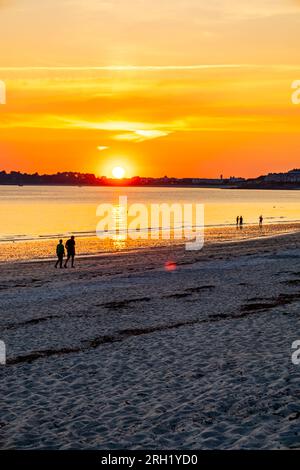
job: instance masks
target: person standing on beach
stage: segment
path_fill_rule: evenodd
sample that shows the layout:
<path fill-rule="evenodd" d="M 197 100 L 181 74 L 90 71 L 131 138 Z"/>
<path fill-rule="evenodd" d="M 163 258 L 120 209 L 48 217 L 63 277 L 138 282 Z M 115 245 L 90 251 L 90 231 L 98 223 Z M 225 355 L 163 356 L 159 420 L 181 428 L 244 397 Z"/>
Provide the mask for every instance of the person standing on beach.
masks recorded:
<path fill-rule="evenodd" d="M 58 258 L 56 264 L 55 263 L 55 268 L 57 268 L 59 264 L 61 269 L 62 268 L 63 260 L 65 253 L 65 249 L 63 244 L 63 240 L 60 240 L 58 245 L 57 246 L 56 250 L 57 258 Z"/>
<path fill-rule="evenodd" d="M 64 267 L 67 268 L 68 261 L 71 259 L 71 264 L 73 269 L 74 268 L 75 250 L 75 238 L 74 236 L 70 236 L 72 237 L 68 240 L 67 241 L 65 247 L 66 245 L 67 253 L 67 258 Z"/>
<path fill-rule="evenodd" d="M 240 219 L 240 218 L 238 215 L 236 218 L 236 224 L 238 227 Z"/>
<path fill-rule="evenodd" d="M 243 228 L 243 216 L 240 216 L 239 221 L 240 228 Z"/>
<path fill-rule="evenodd" d="M 262 214 L 259 218 L 259 226 L 262 227 L 263 223 L 263 218 Z"/>

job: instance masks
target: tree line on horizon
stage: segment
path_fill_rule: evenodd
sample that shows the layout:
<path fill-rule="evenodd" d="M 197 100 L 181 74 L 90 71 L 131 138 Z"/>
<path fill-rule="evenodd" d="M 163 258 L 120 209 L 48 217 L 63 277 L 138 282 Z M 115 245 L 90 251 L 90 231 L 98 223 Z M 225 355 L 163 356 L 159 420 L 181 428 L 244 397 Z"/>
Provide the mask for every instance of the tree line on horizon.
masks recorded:
<path fill-rule="evenodd" d="M 300 189 L 300 170 L 296 169 L 286 173 L 272 174 L 247 179 L 231 177 L 226 179 L 222 178 L 177 178 L 165 176 L 160 178 L 135 176 L 131 178 L 125 178 L 121 180 L 110 178 L 104 176 L 98 177 L 94 174 L 90 173 L 70 172 L 59 172 L 55 174 L 41 174 L 37 173 L 30 174 L 12 170 L 9 174 L 5 171 L 0 171 L 0 185 L 14 185 L 23 186 L 27 185 L 86 186 L 191 186 L 206 187 L 204 186 L 247 189 Z"/>
<path fill-rule="evenodd" d="M 39 173 L 30 174 L 17 171 L 12 171 L 8 173 L 5 171 L 0 171 L 0 184 L 5 185 L 61 185 L 84 186 L 105 186 L 128 185 L 169 185 L 183 184 L 193 185 L 200 181 L 206 182 L 209 184 L 219 184 L 226 183 L 227 180 L 202 178 L 177 178 L 165 176 L 160 178 L 135 176 L 131 178 L 116 179 L 108 178 L 104 176 L 98 177 L 94 174 L 90 173 L 70 172 L 59 172 L 55 174 L 44 174 L 40 175 Z"/>

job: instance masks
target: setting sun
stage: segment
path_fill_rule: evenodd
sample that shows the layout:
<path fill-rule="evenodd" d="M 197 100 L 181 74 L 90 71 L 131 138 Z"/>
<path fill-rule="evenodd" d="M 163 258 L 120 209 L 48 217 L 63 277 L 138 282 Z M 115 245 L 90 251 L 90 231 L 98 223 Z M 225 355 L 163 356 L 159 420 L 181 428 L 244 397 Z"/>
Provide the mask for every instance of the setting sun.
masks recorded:
<path fill-rule="evenodd" d="M 124 168 L 123 168 L 119 166 L 114 168 L 113 167 L 112 173 L 114 178 L 119 179 L 120 179 L 124 178 L 125 174 L 125 172 Z"/>

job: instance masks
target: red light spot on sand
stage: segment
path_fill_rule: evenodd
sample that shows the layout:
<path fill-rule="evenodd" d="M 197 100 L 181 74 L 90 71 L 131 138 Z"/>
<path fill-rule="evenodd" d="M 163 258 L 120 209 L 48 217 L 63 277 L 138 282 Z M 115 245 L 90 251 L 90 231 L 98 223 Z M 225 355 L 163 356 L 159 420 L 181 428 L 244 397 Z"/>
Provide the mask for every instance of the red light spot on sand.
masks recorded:
<path fill-rule="evenodd" d="M 165 270 L 169 272 L 171 271 L 175 271 L 177 267 L 175 262 L 171 261 L 167 261 L 165 264 Z"/>

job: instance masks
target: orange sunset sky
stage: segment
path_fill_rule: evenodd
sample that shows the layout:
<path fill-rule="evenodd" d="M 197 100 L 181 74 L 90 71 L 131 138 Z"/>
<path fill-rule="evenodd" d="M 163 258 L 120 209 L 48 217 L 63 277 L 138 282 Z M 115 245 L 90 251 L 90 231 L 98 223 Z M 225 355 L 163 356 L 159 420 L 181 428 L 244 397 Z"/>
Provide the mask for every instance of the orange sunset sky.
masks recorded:
<path fill-rule="evenodd" d="M 300 1 L 289 0 L 0 0 L 0 79 L 6 83 L 8 104 L 0 106 L 0 169 L 34 172 L 80 171 L 110 176 L 113 166 L 120 165 L 125 168 L 127 176 L 172 176 L 217 177 L 221 174 L 250 177 L 273 171 L 283 171 L 300 166 L 300 107 L 291 103 L 291 83 L 300 78 Z"/>

